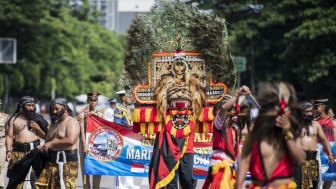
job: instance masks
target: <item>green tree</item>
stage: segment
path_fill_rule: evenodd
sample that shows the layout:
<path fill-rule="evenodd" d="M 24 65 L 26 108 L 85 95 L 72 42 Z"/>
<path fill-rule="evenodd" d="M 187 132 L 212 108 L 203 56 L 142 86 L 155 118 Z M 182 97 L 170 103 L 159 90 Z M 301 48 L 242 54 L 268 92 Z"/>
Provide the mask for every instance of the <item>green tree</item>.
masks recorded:
<path fill-rule="evenodd" d="M 262 80 L 286 80 L 294 84 L 300 93 L 308 99 L 322 97 L 329 97 L 335 104 L 336 88 L 334 84 L 336 79 L 336 46 L 334 42 L 336 39 L 336 2 L 331 0 L 261 0 L 257 1 L 241 0 L 212 0 L 214 1 L 195 0 L 200 8 L 212 10 L 219 15 L 227 19 L 229 33 L 233 54 L 246 56 L 249 60 L 248 65 L 248 72 L 243 74 L 243 81 L 256 83 Z"/>
<path fill-rule="evenodd" d="M 74 96 L 91 91 L 99 91 L 106 96 L 113 96 L 115 91 L 119 87 L 117 82 L 120 75 L 122 65 L 124 46 L 123 37 L 105 29 L 97 24 L 93 22 L 94 15 L 91 16 L 87 1 L 83 1 L 84 3 L 76 5 L 69 1 L 45 0 L 22 1 L 2 0 L 0 3 L 0 37 L 12 37 L 17 39 L 18 62 L 14 65 L 0 65 L 0 81 L 3 81 L 4 75 L 7 74 L 10 81 L 10 94 L 14 96 L 31 95 L 41 98 L 50 99 L 53 81 L 56 81 L 56 96 L 72 99 Z M 0 87 L 0 95 L 4 93 L 3 87 Z"/>

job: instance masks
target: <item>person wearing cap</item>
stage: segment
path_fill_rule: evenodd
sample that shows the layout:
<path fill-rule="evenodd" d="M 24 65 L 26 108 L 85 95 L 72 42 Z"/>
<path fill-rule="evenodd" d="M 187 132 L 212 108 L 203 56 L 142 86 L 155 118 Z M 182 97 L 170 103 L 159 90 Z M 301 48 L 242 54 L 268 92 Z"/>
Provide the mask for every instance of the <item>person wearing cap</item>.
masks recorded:
<path fill-rule="evenodd" d="M 0 98 L 0 188 L 4 188 L 5 186 L 5 181 L 4 183 L 5 177 L 5 173 L 7 169 L 7 164 L 5 160 L 6 159 L 6 155 L 5 138 L 5 125 L 7 121 L 8 117 L 7 113 L 1 112 L 2 108 L 2 102 Z"/>
<path fill-rule="evenodd" d="M 81 140 L 80 141 L 80 161 L 83 185 L 83 189 L 89 189 L 91 188 L 90 175 L 85 175 L 84 172 L 84 162 L 87 151 L 86 142 L 86 116 L 89 115 L 95 115 L 102 118 L 103 114 L 97 110 L 96 111 L 96 107 L 98 103 L 98 98 L 101 94 L 98 92 L 89 92 L 91 93 L 87 93 L 87 102 L 88 104 L 84 111 L 79 114 L 78 116 L 78 120 L 81 128 L 80 135 Z M 101 176 L 99 175 L 92 175 L 92 185 L 93 189 L 98 189 L 100 188 Z"/>
<path fill-rule="evenodd" d="M 121 102 L 118 104 L 117 105 L 114 114 L 114 122 L 121 125 L 126 126 L 130 126 L 134 125 L 132 123 L 131 112 L 129 108 L 128 107 L 131 103 L 131 98 L 126 95 L 126 91 L 124 90 L 118 92 L 115 94 L 118 94 Z"/>
<path fill-rule="evenodd" d="M 295 174 L 294 174 L 297 185 L 297 188 L 302 189 L 307 189 L 309 188 L 318 189 L 319 165 L 317 158 L 318 152 L 317 150 L 318 146 L 318 142 L 320 142 L 326 150 L 328 157 L 329 162 L 331 163 L 335 160 L 332 153 L 327 139 L 322 129 L 320 124 L 316 121 L 314 121 L 313 108 L 312 103 L 308 102 L 303 102 L 298 106 L 302 112 L 303 118 L 303 127 L 301 127 L 299 132 L 299 136 L 297 140 L 297 144 L 302 147 L 306 154 L 306 159 L 305 163 L 300 165 L 295 168 Z"/>
<path fill-rule="evenodd" d="M 220 188 L 220 185 L 227 184 L 223 187 L 229 189 L 234 187 L 229 183 L 233 183 L 235 174 L 232 169 L 234 162 L 238 156 L 239 143 L 240 139 L 239 135 L 241 126 L 238 119 L 239 109 L 238 100 L 240 96 L 249 95 L 251 92 L 247 86 L 243 86 L 237 91 L 236 95 L 225 95 L 221 101 L 217 103 L 213 111 L 215 117 L 213 125 L 213 153 L 210 160 L 210 165 L 207 178 L 203 185 L 203 189 L 212 188 Z M 227 177 L 222 176 L 224 171 L 229 173 Z"/>
<path fill-rule="evenodd" d="M 125 90 L 122 90 L 115 93 L 118 94 L 120 99 L 120 103 L 117 104 L 114 111 L 114 122 L 120 125 L 129 127 L 133 125 L 132 121 L 131 112 L 129 106 L 131 103 L 131 98 L 127 95 Z M 119 189 L 125 189 L 129 188 L 136 189 L 140 187 L 134 184 L 134 180 L 132 176 L 117 176 L 116 179 L 116 187 Z"/>
<path fill-rule="evenodd" d="M 319 122 L 329 142 L 335 142 L 336 137 L 335 126 L 333 118 L 328 115 L 329 108 L 325 105 L 328 101 L 328 99 L 320 99 L 318 100 L 314 100 L 314 107 L 316 119 L 317 122 Z"/>
<path fill-rule="evenodd" d="M 110 98 L 109 103 L 110 106 L 105 110 L 103 118 L 111 122 L 114 122 L 114 114 L 117 102 L 118 101 L 114 98 L 115 99 L 111 99 Z"/>
<path fill-rule="evenodd" d="M 328 115 L 329 108 L 326 104 L 328 101 L 328 99 L 319 99 L 317 100 L 313 100 L 314 104 L 314 112 L 316 117 L 315 120 L 320 124 L 329 143 L 332 149 L 336 148 L 335 141 L 336 143 L 336 122 L 333 118 Z M 332 163 L 334 164 L 330 164 L 327 173 L 334 172 L 332 171 L 336 169 L 336 163 Z M 324 181 L 323 186 L 323 188 L 330 188 L 332 184 L 332 181 Z M 333 174 L 332 178 L 328 178 L 328 180 L 336 180 L 336 174 Z M 320 153 L 321 159 L 325 156 L 321 151 Z M 332 150 L 334 154 L 333 154 L 335 158 L 336 156 L 335 152 L 336 150 Z"/>
<path fill-rule="evenodd" d="M 35 101 L 33 97 L 27 96 L 22 97 L 17 105 L 17 109 L 10 117 L 7 122 L 8 127 L 6 131 L 6 158 L 9 162 L 7 175 L 9 178 L 9 184 L 15 179 L 10 175 L 17 174 L 12 172 L 12 167 L 27 154 L 31 151 L 36 148 L 40 145 L 40 138 L 45 138 L 47 132 L 48 122 L 39 114 L 35 113 Z M 27 182 L 20 183 L 16 188 L 28 188 L 33 187 L 33 183 L 28 182 L 30 180 L 35 181 L 35 175 L 33 172 L 29 171 L 27 175 Z"/>
<path fill-rule="evenodd" d="M 41 152 L 46 153 L 48 158 L 46 164 L 39 177 L 35 183 L 37 189 L 52 189 L 59 188 L 61 189 L 76 188 L 78 173 L 78 142 L 80 133 L 80 129 L 78 121 L 72 117 L 72 112 L 64 99 L 57 99 L 52 102 L 50 109 L 50 116 L 52 121 L 50 126 L 46 137 L 45 142 L 39 149 Z"/>

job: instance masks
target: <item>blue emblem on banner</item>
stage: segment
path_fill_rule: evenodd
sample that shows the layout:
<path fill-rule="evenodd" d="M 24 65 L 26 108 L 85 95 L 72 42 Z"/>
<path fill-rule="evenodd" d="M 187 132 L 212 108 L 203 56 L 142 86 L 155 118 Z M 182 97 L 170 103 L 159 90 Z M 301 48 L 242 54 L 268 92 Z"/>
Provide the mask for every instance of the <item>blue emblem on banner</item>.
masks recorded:
<path fill-rule="evenodd" d="M 103 128 L 96 129 L 90 136 L 89 141 L 89 152 L 92 157 L 97 160 L 102 161 L 112 161 L 118 158 L 120 155 L 123 149 L 123 141 L 122 137 L 118 132 L 113 129 L 105 127 L 101 127 Z"/>

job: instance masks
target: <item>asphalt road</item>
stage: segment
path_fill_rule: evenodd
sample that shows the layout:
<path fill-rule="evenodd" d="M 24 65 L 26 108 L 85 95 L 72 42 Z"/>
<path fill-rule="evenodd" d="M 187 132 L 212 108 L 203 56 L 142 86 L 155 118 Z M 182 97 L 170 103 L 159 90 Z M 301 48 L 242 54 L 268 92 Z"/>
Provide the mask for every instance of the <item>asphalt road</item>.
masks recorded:
<path fill-rule="evenodd" d="M 115 185 L 115 178 L 117 177 L 111 176 L 102 176 L 101 184 L 100 185 L 100 189 L 118 189 Z M 134 183 L 137 187 L 138 185 L 140 189 L 147 189 L 149 188 L 148 181 L 147 177 L 134 177 Z M 80 173 L 77 182 L 77 188 L 83 188 L 82 177 L 81 179 Z M 204 181 L 203 178 L 202 180 L 198 180 L 196 189 L 201 189 L 203 185 Z M 127 187 L 127 189 L 134 189 L 131 187 Z"/>
<path fill-rule="evenodd" d="M 101 185 L 100 184 L 100 189 L 118 189 L 115 185 L 115 177 L 113 176 L 102 176 Z M 140 189 L 148 189 L 148 182 L 147 178 L 143 177 L 134 177 L 134 183 L 137 187 L 138 185 Z M 78 189 L 82 189 L 83 187 L 83 185 L 81 175 L 79 171 L 79 173 L 77 183 L 77 187 Z M 203 179 L 199 180 L 198 180 L 197 184 L 196 189 L 201 189 L 203 185 L 204 181 Z M 336 189 L 336 182 L 334 182 L 331 188 L 332 189 Z M 129 188 L 123 188 L 126 189 L 134 189 L 131 187 L 127 187 Z M 8 180 L 6 178 L 6 185 Z"/>
<path fill-rule="evenodd" d="M 102 176 L 101 184 L 100 185 L 100 189 L 120 189 L 115 186 L 115 178 L 117 177 L 111 176 Z M 149 188 L 148 184 L 148 180 L 147 177 L 134 177 L 134 184 L 137 186 L 139 186 L 139 189 L 147 189 Z M 82 189 L 83 188 L 83 184 L 80 172 L 79 170 L 79 173 L 77 181 L 77 187 L 78 189 Z M 198 180 L 197 186 L 196 189 L 201 189 L 203 184 L 204 180 Z M 133 189 L 133 187 L 128 187 L 126 188 L 122 188 L 125 189 Z M 6 179 L 5 184 L 6 185 L 7 185 L 8 179 Z"/>

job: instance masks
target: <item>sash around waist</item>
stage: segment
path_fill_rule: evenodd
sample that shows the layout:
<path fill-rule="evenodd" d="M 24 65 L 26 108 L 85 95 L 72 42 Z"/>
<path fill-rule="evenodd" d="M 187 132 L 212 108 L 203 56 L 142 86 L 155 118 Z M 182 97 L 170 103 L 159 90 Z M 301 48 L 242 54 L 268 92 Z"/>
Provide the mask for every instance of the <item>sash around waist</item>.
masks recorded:
<path fill-rule="evenodd" d="M 40 140 L 35 140 L 35 141 L 28 143 L 23 143 L 15 142 L 14 140 L 13 145 L 13 151 L 24 152 L 28 152 L 32 150 L 38 146 L 39 144 L 40 146 Z"/>
<path fill-rule="evenodd" d="M 50 162 L 57 163 L 57 159 L 59 163 L 60 162 L 63 162 L 78 161 L 78 153 L 77 149 L 73 150 L 67 150 L 57 151 L 49 150 L 48 153 L 48 159 Z M 65 158 L 64 156 L 65 154 Z M 58 154 L 60 155 L 57 155 Z M 57 157 L 58 156 L 60 157 Z"/>
<path fill-rule="evenodd" d="M 318 160 L 316 159 L 317 157 L 317 151 L 311 151 L 305 150 L 306 156 L 306 160 Z"/>

